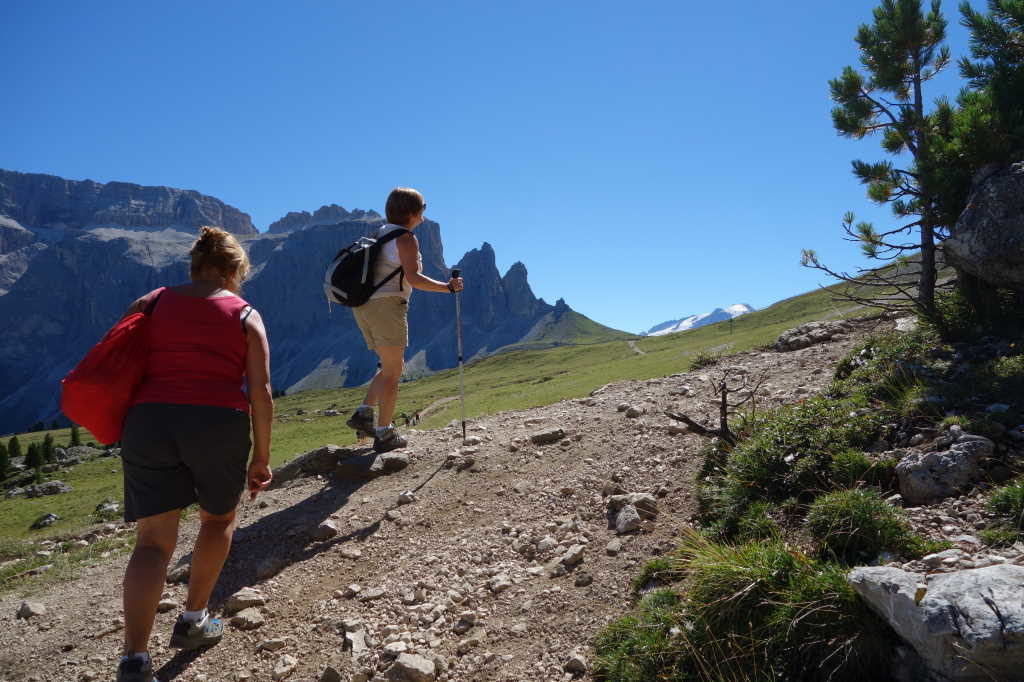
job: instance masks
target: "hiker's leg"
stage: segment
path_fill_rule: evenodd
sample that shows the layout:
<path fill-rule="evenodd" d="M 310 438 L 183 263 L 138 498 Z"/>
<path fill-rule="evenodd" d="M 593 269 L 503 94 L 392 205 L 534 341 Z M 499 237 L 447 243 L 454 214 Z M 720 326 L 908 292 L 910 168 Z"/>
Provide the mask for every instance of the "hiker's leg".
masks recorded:
<path fill-rule="evenodd" d="M 219 515 L 211 514 L 200 508 L 200 528 L 193 552 L 188 593 L 185 609 L 191 611 L 201 610 L 207 606 L 209 599 L 230 549 L 235 522 L 235 510 Z"/>
<path fill-rule="evenodd" d="M 391 424 L 397 398 L 399 385 L 404 365 L 404 346 L 399 346 L 377 347 L 376 351 L 380 359 L 381 367 L 374 381 L 380 380 L 378 423 L 381 427 Z"/>
<path fill-rule="evenodd" d="M 381 395 L 385 392 L 384 387 L 386 381 L 382 374 L 380 367 L 369 384 L 368 390 L 362 404 L 372 406 L 377 405 L 380 401 Z"/>
<path fill-rule="evenodd" d="M 136 544 L 126 570 L 123 586 L 123 606 L 125 622 L 125 644 L 127 652 L 143 652 L 148 650 L 148 642 L 163 589 L 168 565 L 176 544 L 180 509 L 138 519 Z"/>

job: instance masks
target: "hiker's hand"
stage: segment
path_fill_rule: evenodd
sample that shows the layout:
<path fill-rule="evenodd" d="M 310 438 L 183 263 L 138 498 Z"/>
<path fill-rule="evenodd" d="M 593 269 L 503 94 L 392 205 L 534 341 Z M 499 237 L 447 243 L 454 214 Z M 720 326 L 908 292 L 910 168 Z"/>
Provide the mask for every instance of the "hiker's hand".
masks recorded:
<path fill-rule="evenodd" d="M 451 292 L 457 292 L 463 290 L 463 279 L 460 277 L 456 278 L 451 278 L 448 283 L 448 287 Z"/>
<path fill-rule="evenodd" d="M 273 475 L 268 463 L 266 462 L 254 460 L 249 466 L 247 476 L 248 488 L 250 495 L 250 500 L 255 500 L 259 492 L 265 489 L 272 481 Z"/>

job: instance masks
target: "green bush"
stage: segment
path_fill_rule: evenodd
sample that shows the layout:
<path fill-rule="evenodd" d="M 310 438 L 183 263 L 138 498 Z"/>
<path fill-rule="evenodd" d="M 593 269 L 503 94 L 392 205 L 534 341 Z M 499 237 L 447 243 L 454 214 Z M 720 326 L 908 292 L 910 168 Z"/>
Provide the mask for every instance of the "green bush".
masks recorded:
<path fill-rule="evenodd" d="M 864 448 L 877 438 L 881 430 L 884 413 L 879 411 L 856 412 L 858 405 L 853 402 L 813 398 L 802 403 L 751 417 L 748 422 L 750 435 L 725 456 L 725 462 L 714 471 L 703 474 L 698 486 L 700 507 L 705 522 L 713 527 L 712 537 L 723 539 L 734 537 L 739 528 L 739 522 L 751 504 L 760 501 L 775 502 L 790 498 L 806 505 L 819 494 L 833 488 L 831 469 L 833 457 L 854 448 Z"/>
<path fill-rule="evenodd" d="M 696 353 L 690 363 L 689 369 L 694 370 L 701 369 L 713 365 L 720 360 L 721 356 L 707 349 L 703 349 Z"/>
<path fill-rule="evenodd" d="M 913 549 L 912 535 L 900 512 L 884 500 L 872 489 L 838 490 L 820 497 L 811 504 L 807 517 L 807 527 L 817 542 L 823 557 L 833 558 L 848 564 L 874 559 L 883 552 L 903 553 Z"/>
<path fill-rule="evenodd" d="M 885 667 L 895 638 L 887 626 L 858 599 L 846 582 L 844 567 L 816 562 L 775 539 L 733 545 L 714 543 L 689 530 L 674 560 L 688 588 L 682 595 L 654 593 L 640 603 L 637 613 L 614 622 L 597 639 L 596 679 L 605 680 L 704 680 L 711 681 L 792 679 L 837 681 L 874 679 L 876 671 Z"/>

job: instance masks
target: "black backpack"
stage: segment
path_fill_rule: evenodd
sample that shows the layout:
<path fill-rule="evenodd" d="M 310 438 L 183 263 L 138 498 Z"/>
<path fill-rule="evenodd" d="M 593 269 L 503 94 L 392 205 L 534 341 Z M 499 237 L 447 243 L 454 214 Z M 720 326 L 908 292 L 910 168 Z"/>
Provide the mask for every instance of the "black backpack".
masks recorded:
<path fill-rule="evenodd" d="M 323 285 L 324 292 L 329 304 L 336 303 L 349 307 L 357 307 L 366 303 L 374 292 L 397 275 L 400 277 L 400 290 L 403 286 L 404 273 L 400 266 L 378 283 L 373 282 L 374 265 L 384 245 L 410 231 L 404 228 L 398 228 L 378 238 L 363 237 L 339 251 L 327 267 Z"/>

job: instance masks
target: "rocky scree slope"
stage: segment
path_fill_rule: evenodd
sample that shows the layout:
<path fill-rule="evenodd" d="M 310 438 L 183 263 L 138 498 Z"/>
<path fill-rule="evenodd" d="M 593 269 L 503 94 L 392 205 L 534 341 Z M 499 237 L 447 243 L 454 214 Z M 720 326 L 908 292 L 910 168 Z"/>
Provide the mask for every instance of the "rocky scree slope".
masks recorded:
<path fill-rule="evenodd" d="M 199 655 L 177 655 L 166 647 L 172 622 L 184 599 L 185 551 L 195 536 L 195 519 L 186 522 L 151 649 L 166 678 L 180 680 L 561 680 L 590 678 L 592 638 L 606 623 L 632 608 L 631 581 L 646 560 L 670 551 L 695 512 L 693 485 L 703 441 L 662 415 L 666 409 L 697 415 L 714 412 L 709 369 L 657 379 L 608 385 L 585 398 L 520 412 L 500 413 L 473 421 L 465 444 L 458 427 L 412 433 L 409 448 L 376 459 L 365 450 L 324 447 L 278 469 L 276 488 L 240 510 L 240 526 L 212 606 L 231 621 L 223 644 Z M 0 680 L 81 680 L 105 678 L 116 664 L 121 638 L 119 592 L 125 557 L 92 566 L 77 580 L 30 595 L 22 618 L 23 596 L 0 599 L 0 627 L 9 634 L 7 648 L 0 655 Z M 757 351 L 724 358 L 721 366 L 769 376 L 760 399 L 765 406 L 799 400 L 826 387 L 835 361 L 848 351 L 863 328 L 832 333 L 828 341 L 790 352 Z M 626 505 L 637 511 L 635 520 L 621 518 Z"/>

